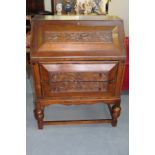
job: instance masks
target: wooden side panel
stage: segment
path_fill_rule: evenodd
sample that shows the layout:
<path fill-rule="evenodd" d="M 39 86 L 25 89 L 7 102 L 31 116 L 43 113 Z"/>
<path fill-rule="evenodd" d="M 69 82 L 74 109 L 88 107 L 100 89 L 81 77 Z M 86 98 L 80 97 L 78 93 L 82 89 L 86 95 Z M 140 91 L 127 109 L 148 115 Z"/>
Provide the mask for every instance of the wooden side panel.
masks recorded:
<path fill-rule="evenodd" d="M 40 74 L 39 67 L 37 63 L 32 63 L 31 65 L 32 71 L 34 82 L 35 90 L 35 94 L 37 97 L 41 97 L 42 96 L 42 92 L 41 89 L 42 89 L 41 85 Z"/>
<path fill-rule="evenodd" d="M 125 62 L 123 61 L 119 61 L 118 70 L 117 76 L 116 85 L 117 86 L 115 90 L 115 94 L 118 96 L 120 96 L 122 86 L 123 82 L 125 67 Z"/>

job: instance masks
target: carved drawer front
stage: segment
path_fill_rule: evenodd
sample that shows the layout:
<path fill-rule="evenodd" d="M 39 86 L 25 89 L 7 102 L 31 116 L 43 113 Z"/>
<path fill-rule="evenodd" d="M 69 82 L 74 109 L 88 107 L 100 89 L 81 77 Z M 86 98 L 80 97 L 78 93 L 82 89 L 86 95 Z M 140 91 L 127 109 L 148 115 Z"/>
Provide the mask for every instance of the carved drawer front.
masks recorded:
<path fill-rule="evenodd" d="M 98 61 L 100 62 L 90 62 L 74 63 L 46 64 L 40 64 L 40 70 L 42 87 L 42 91 L 44 96 L 54 96 L 65 95 L 67 92 L 67 95 L 72 93 L 73 96 L 73 94 L 78 95 L 88 93 L 96 92 L 97 93 L 112 93 L 114 92 L 115 84 L 117 69 L 117 62 L 113 61 L 107 62 L 102 61 L 104 62 Z"/>

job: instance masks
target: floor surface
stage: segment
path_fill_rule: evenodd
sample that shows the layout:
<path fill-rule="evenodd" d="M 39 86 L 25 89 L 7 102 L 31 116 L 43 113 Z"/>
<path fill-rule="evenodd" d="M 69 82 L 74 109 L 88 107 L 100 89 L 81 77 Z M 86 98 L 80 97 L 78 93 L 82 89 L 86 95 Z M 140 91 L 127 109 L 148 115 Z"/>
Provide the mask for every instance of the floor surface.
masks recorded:
<path fill-rule="evenodd" d="M 27 106 L 27 155 L 129 155 L 129 135 L 128 131 L 129 125 L 129 118 L 128 120 L 129 112 L 129 97 L 128 93 L 123 93 L 122 98 L 121 106 L 122 108 L 122 112 L 120 117 L 118 123 L 117 127 L 113 127 L 109 124 L 98 124 L 86 125 L 64 126 L 44 126 L 44 130 L 38 130 L 36 122 L 33 115 L 33 96 L 32 85 L 31 80 L 27 79 L 27 89 L 26 93 L 27 101 L 26 100 Z M 74 106 L 65 106 L 56 104 L 48 107 L 50 108 L 45 109 L 45 119 L 55 120 L 72 119 L 89 119 L 102 118 L 109 117 L 109 113 L 107 107 L 103 104 L 88 105 Z"/>

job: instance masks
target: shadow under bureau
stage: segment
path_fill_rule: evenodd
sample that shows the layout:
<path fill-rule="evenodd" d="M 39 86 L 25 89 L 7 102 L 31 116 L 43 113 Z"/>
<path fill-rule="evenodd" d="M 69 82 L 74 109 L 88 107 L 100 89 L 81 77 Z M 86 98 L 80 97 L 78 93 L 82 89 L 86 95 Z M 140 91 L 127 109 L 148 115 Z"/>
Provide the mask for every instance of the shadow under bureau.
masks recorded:
<path fill-rule="evenodd" d="M 44 125 L 72 124 L 111 123 L 113 127 L 117 125 L 117 120 L 121 111 L 120 103 L 121 101 L 120 97 L 124 71 L 126 55 L 124 45 L 124 33 L 123 22 L 120 18 L 112 16 L 35 16 L 32 21 L 32 27 L 31 31 L 32 35 L 31 42 L 31 64 L 33 75 L 35 91 L 35 107 L 34 111 L 35 117 L 38 123 L 38 128 L 42 129 Z M 44 108 L 54 104 L 74 105 L 87 104 L 94 104 L 96 103 L 102 103 L 107 105 L 111 115 L 111 119 L 85 120 L 77 120 L 55 121 L 44 121 Z"/>

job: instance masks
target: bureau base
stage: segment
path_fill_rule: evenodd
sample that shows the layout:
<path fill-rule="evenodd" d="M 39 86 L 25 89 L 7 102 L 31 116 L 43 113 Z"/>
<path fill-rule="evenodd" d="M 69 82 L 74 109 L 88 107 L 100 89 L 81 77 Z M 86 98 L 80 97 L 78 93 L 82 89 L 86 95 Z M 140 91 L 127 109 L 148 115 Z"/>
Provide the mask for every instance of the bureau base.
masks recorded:
<path fill-rule="evenodd" d="M 38 123 L 38 127 L 39 129 L 43 129 L 43 126 L 46 125 L 70 125 L 87 124 L 94 124 L 107 123 L 111 123 L 112 126 L 115 127 L 117 126 L 117 119 L 120 115 L 121 109 L 120 104 L 116 104 L 112 106 L 109 104 L 107 104 L 108 107 L 111 115 L 111 119 L 103 119 L 87 120 L 71 120 L 55 121 L 45 121 L 43 120 L 44 116 L 44 112 L 43 108 L 36 108 L 34 111 L 35 117 Z"/>

